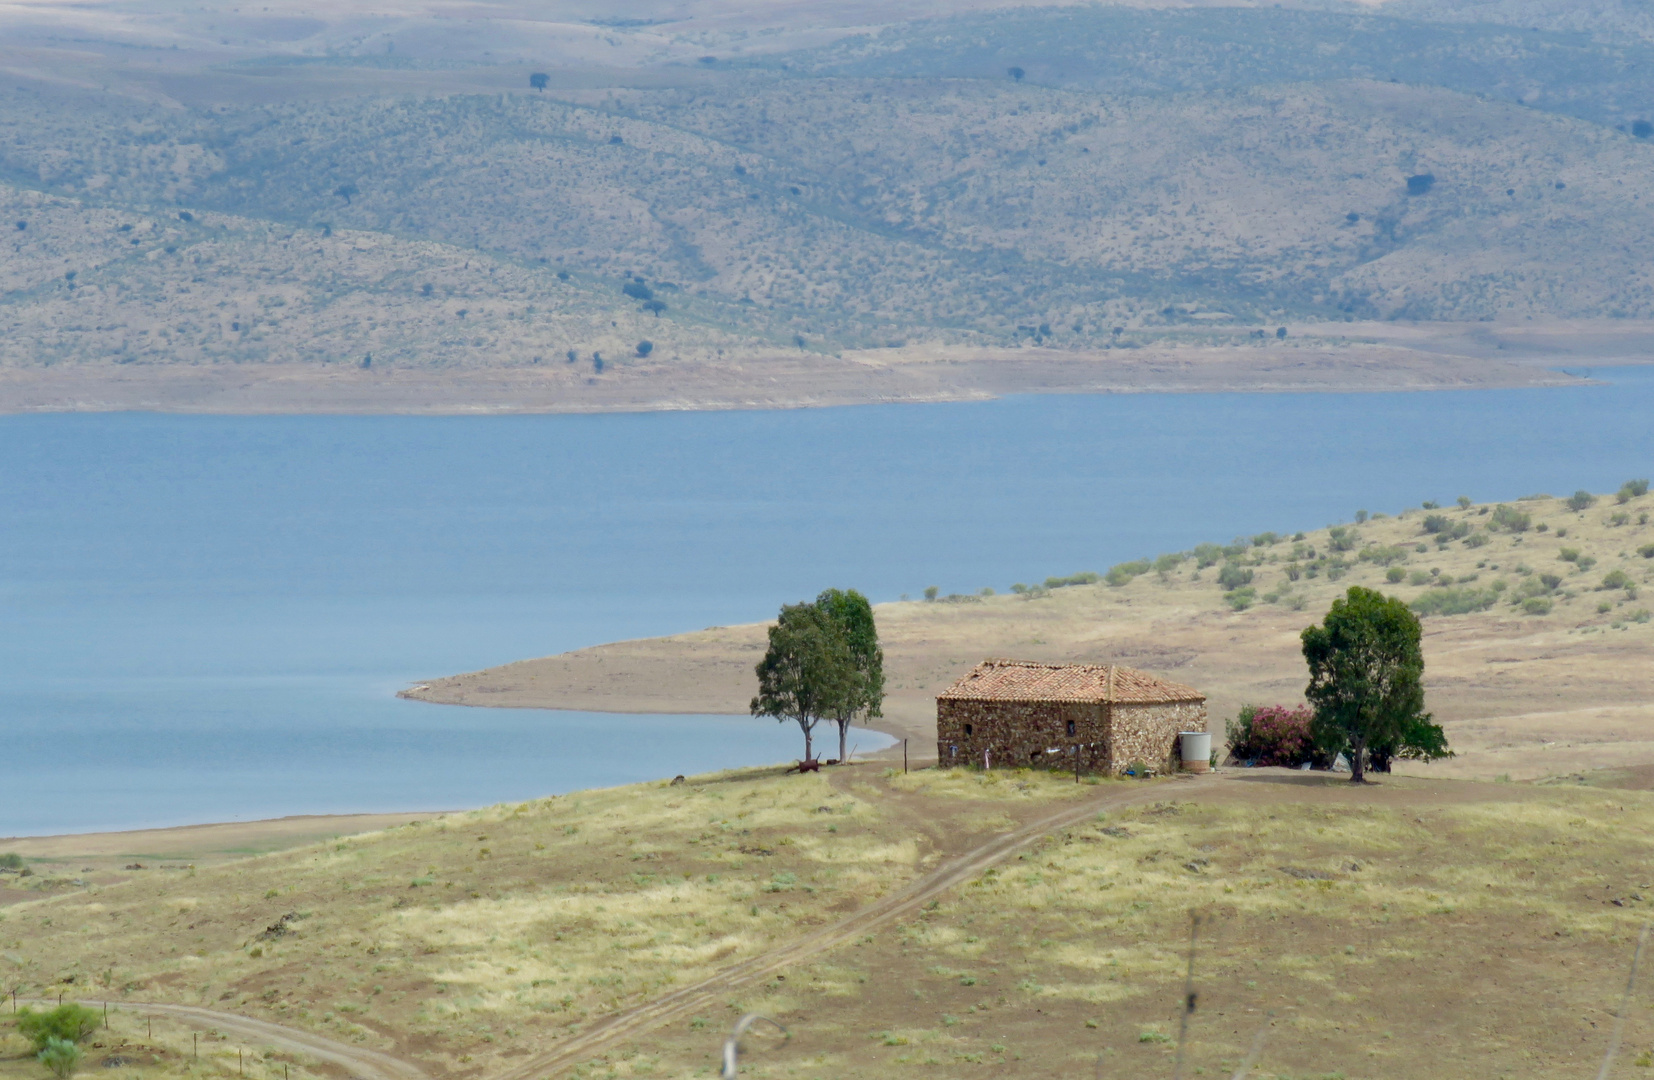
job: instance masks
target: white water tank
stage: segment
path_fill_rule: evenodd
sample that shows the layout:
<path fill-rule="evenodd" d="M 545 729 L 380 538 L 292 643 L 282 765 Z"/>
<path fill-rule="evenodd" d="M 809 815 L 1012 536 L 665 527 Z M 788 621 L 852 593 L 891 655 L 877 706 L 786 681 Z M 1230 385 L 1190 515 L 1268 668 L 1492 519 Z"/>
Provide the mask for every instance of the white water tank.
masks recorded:
<path fill-rule="evenodd" d="M 1209 770 L 1211 751 L 1211 735 L 1207 732 L 1180 732 L 1182 768 L 1185 772 L 1205 772 Z"/>

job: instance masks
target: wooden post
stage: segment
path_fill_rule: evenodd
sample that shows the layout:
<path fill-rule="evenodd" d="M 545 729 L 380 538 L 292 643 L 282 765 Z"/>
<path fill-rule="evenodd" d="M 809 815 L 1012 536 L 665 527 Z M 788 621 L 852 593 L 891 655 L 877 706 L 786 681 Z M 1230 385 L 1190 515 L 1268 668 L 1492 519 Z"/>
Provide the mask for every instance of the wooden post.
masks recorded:
<path fill-rule="evenodd" d="M 1074 749 L 1075 759 L 1075 775 L 1076 785 L 1082 781 L 1080 775 L 1081 769 L 1080 760 L 1081 748 L 1079 744 L 1076 744 Z"/>
<path fill-rule="evenodd" d="M 198 1037 L 199 1039 L 198 1033 L 192 1033 L 192 1054 L 194 1059 L 198 1060 L 199 1054 Z"/>
<path fill-rule="evenodd" d="M 152 1017 L 146 1017 L 146 1038 L 152 1040 L 153 1036 L 152 1025 Z"/>
<path fill-rule="evenodd" d="M 904 774 L 907 774 L 909 770 L 908 753 L 908 739 L 904 738 L 903 741 L 903 754 L 904 766 L 903 770 Z"/>
<path fill-rule="evenodd" d="M 60 990 L 58 1001 L 60 1008 L 63 1002 L 64 992 Z"/>
<path fill-rule="evenodd" d="M 106 1000 L 103 1004 L 103 1026 L 106 1030 L 108 1026 L 108 1005 Z"/>
<path fill-rule="evenodd" d="M 244 1053 L 242 1049 L 238 1047 L 238 1075 L 244 1076 Z"/>

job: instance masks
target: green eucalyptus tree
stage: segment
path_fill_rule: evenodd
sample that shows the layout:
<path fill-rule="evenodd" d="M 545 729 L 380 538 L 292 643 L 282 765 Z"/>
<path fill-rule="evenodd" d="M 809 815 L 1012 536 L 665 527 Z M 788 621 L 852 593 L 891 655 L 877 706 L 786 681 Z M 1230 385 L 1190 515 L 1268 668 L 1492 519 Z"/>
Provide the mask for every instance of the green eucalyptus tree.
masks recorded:
<path fill-rule="evenodd" d="M 776 717 L 780 722 L 796 721 L 805 737 L 804 761 L 813 761 L 813 731 L 818 722 L 838 714 L 855 692 L 855 666 L 846 636 L 836 620 L 815 603 L 783 605 L 776 623 L 768 630 L 768 648 L 756 668 L 760 688 L 750 704 L 751 715 Z"/>
<path fill-rule="evenodd" d="M 882 716 L 882 702 L 884 694 L 883 655 L 871 606 L 866 597 L 854 590 L 827 589 L 818 596 L 815 605 L 838 626 L 848 648 L 853 669 L 848 692 L 838 699 L 828 717 L 838 726 L 840 763 L 846 760 L 847 729 L 852 722 Z"/>
<path fill-rule="evenodd" d="M 1351 766 L 1351 781 L 1361 783 L 1369 765 L 1386 772 L 1393 757 L 1432 759 L 1450 755 L 1443 731 L 1423 709 L 1421 627 L 1418 618 L 1402 601 L 1362 587 L 1351 587 L 1345 597 L 1334 601 L 1321 626 L 1312 626 L 1301 632 L 1302 650 L 1311 674 L 1306 696 L 1314 711 L 1315 742 L 1328 754 L 1347 753 Z"/>

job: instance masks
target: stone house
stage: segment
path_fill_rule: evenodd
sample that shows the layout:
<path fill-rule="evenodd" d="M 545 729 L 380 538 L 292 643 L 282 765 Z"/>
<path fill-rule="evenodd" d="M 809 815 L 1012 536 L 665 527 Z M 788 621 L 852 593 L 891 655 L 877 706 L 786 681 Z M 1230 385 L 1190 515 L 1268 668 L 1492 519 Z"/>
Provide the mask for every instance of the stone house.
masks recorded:
<path fill-rule="evenodd" d="M 1179 756 L 1178 732 L 1207 730 L 1206 697 L 1197 690 L 1130 668 L 1112 665 L 1056 664 L 990 658 L 981 663 L 936 698 L 939 766 L 1075 768 L 1076 751 L 1081 771 L 1120 773 L 1136 761 L 1160 770 L 1176 767 Z"/>

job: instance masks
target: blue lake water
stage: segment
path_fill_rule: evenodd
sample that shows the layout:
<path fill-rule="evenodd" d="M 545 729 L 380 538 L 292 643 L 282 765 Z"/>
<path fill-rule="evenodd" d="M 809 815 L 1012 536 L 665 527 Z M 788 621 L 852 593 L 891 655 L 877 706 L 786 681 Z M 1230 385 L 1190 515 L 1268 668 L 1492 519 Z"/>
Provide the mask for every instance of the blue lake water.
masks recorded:
<path fill-rule="evenodd" d="M 49 415 L 0 418 L 0 716 L 4 734 L 0 836 L 312 813 L 457 807 L 796 756 L 797 730 L 742 717 L 656 717 L 438 707 L 396 700 L 393 691 L 419 679 L 611 640 L 758 619 L 830 585 L 858 587 L 880 601 L 936 584 L 945 592 L 1007 586 L 1258 531 L 1322 527 L 1362 509 L 1391 512 L 1427 499 L 1510 499 L 1533 491 L 1611 490 L 1628 477 L 1654 474 L 1654 367 L 1597 372 L 1609 385 L 1553 389 L 1400 394 L 1036 396 L 981 403 L 752 412 L 486 418 Z"/>

